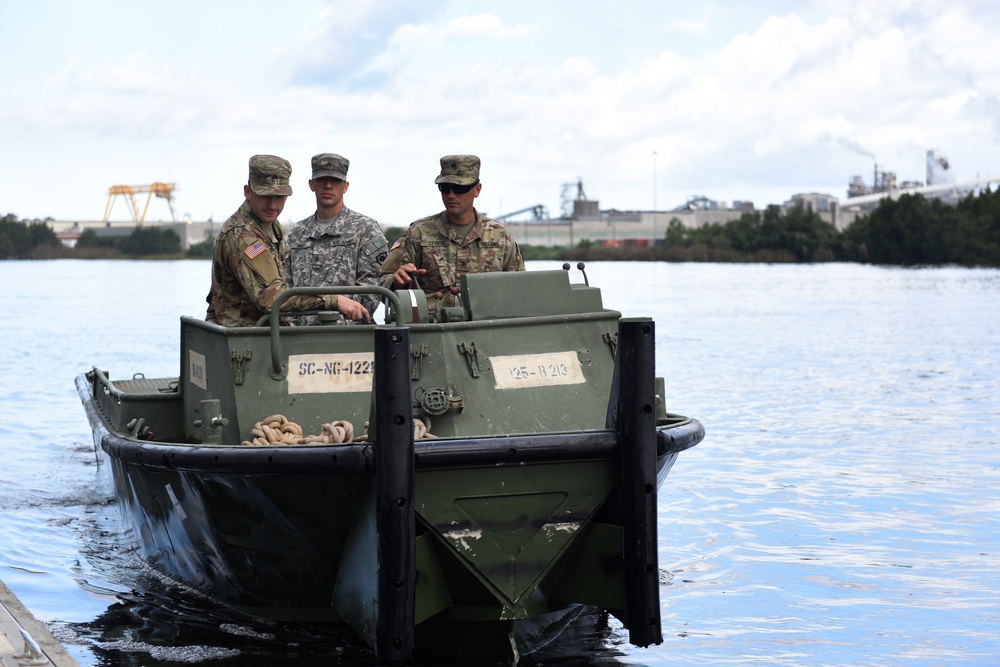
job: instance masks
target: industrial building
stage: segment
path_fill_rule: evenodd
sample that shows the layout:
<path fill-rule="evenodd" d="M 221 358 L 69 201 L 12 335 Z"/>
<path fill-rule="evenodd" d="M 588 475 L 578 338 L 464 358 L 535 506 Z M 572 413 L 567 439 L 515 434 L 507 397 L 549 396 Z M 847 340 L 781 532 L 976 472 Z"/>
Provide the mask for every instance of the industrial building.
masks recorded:
<path fill-rule="evenodd" d="M 667 210 L 633 210 L 601 209 L 598 200 L 589 198 L 584 191 L 582 179 L 562 185 L 560 216 L 552 218 L 544 205 L 535 205 L 494 217 L 505 224 L 522 245 L 572 247 L 584 239 L 601 244 L 653 245 L 662 243 L 669 223 L 675 219 L 688 228 L 724 223 L 756 210 L 753 203 L 748 201 L 721 202 L 698 195 L 690 197 L 683 205 Z M 849 178 L 846 198 L 842 200 L 828 193 L 798 193 L 781 206 L 786 209 L 798 206 L 813 210 L 824 220 L 841 230 L 872 209 L 885 197 L 896 199 L 903 194 L 922 194 L 952 203 L 972 192 L 1000 182 L 1000 176 L 957 182 L 951 174 L 949 161 L 929 149 L 926 154 L 926 182 L 908 181 L 898 182 L 895 173 L 874 166 L 872 182 L 868 185 L 860 174 Z M 156 227 L 173 229 L 180 237 L 183 250 L 215 233 L 220 223 L 176 220 L 172 204 L 174 184 L 155 183 L 141 186 L 111 186 L 103 220 L 90 222 L 70 221 L 53 221 L 49 223 L 64 244 L 72 246 L 85 228 L 93 228 L 100 237 L 128 236 L 135 227 L 142 225 L 154 197 L 165 200 L 170 210 L 171 223 L 149 223 Z M 109 217 L 118 196 L 125 198 L 129 205 L 131 221 L 112 222 Z M 147 194 L 145 205 L 140 207 L 136 194 Z"/>

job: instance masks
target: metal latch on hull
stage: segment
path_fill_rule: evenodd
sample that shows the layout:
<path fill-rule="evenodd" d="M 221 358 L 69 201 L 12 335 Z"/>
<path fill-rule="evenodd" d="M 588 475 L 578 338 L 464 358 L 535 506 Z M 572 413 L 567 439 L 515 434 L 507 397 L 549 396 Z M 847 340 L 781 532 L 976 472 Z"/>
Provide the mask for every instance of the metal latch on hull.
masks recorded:
<path fill-rule="evenodd" d="M 410 353 L 413 358 L 411 369 L 411 380 L 418 380 L 421 378 L 422 370 L 422 358 L 429 356 L 429 351 L 427 345 L 425 344 L 417 348 L 411 348 Z"/>
<path fill-rule="evenodd" d="M 481 373 L 481 368 L 478 357 L 478 351 L 475 342 L 467 343 L 463 342 L 458 344 L 459 351 L 467 357 L 467 361 L 470 373 L 474 378 L 478 378 Z"/>
<path fill-rule="evenodd" d="M 246 362 L 251 360 L 252 352 L 249 348 L 242 350 L 233 350 L 231 353 L 231 360 L 234 384 L 237 385 L 242 385 L 245 379 L 245 372 Z"/>

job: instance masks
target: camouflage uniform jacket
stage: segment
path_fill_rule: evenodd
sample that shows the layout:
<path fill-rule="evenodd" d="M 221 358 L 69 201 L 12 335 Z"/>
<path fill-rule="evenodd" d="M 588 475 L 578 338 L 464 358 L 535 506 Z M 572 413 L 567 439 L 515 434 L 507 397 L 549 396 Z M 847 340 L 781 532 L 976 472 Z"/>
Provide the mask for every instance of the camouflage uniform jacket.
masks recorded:
<path fill-rule="evenodd" d="M 279 295 L 287 289 L 283 259 L 285 254 L 284 231 L 278 221 L 271 225 L 261 222 L 252 211 L 249 202 L 245 201 L 238 211 L 224 223 L 214 244 L 211 289 L 206 300 L 209 305 L 205 320 L 225 326 L 253 326 L 259 318 L 269 311 Z M 282 303 L 282 312 L 302 310 L 336 310 L 336 295 L 324 296 L 296 296 Z"/>
<path fill-rule="evenodd" d="M 378 223 L 369 217 L 344 207 L 332 221 L 319 221 L 314 214 L 293 226 L 286 236 L 288 281 L 289 286 L 374 286 L 378 284 L 379 272 L 388 251 L 387 241 Z M 373 315 L 381 300 L 375 295 L 356 295 L 349 297 L 358 301 Z M 317 323 L 316 317 L 296 318 L 305 323 Z M 347 320 L 351 324 L 364 323 Z"/>
<path fill-rule="evenodd" d="M 526 269 L 519 249 L 511 233 L 501 224 L 476 212 L 476 218 L 464 239 L 454 225 L 447 224 L 446 211 L 415 221 L 393 247 L 388 260 L 383 265 L 379 281 L 381 286 L 393 289 L 392 273 L 400 266 L 409 262 L 428 271 L 417 280 L 428 297 L 428 307 L 433 308 L 460 305 L 459 297 L 450 290 L 459 288 L 461 275 L 489 271 L 522 271 Z"/>

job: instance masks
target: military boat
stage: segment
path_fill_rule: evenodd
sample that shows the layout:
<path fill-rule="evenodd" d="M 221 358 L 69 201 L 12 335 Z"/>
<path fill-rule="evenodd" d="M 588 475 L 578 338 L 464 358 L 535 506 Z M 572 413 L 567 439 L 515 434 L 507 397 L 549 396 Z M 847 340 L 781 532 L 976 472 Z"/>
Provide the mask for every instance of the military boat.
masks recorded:
<path fill-rule="evenodd" d="M 385 664 L 405 664 L 426 652 L 506 664 L 552 640 L 582 609 L 595 607 L 619 618 L 633 645 L 661 644 L 656 495 L 679 453 L 703 440 L 701 422 L 666 411 L 664 379 L 655 376 L 655 323 L 605 308 L 599 288 L 591 286 L 581 263 L 572 277 L 568 263 L 560 270 L 472 274 L 461 277 L 461 306 L 432 310 L 421 290 L 301 287 L 288 290 L 255 326 L 228 328 L 186 316 L 180 318 L 180 369 L 177 377 L 149 378 L 138 372 L 120 378 L 96 367 L 76 378 L 99 458 L 111 475 L 125 527 L 149 566 L 227 606 L 266 619 L 347 622 Z M 378 294 L 386 303 L 386 324 L 341 327 L 337 313 L 320 313 L 318 326 L 289 326 L 278 316 L 283 300 L 302 293 Z"/>

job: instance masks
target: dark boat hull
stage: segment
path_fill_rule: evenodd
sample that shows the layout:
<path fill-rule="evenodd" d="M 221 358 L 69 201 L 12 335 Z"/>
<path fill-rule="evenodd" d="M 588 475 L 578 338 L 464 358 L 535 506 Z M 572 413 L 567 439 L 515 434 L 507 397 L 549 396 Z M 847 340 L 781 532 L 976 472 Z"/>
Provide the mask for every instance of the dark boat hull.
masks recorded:
<path fill-rule="evenodd" d="M 375 482 L 372 445 L 354 444 L 331 446 L 214 448 L 142 441 L 115 434 L 94 404 L 91 384 L 81 375 L 76 381 L 100 453 L 110 469 L 126 522 L 145 558 L 153 567 L 223 602 L 272 618 L 326 620 L 339 618 L 330 604 L 342 553 L 363 494 Z M 563 492 L 566 483 L 548 473 L 552 466 L 607 469 L 602 475 L 611 481 L 617 471 L 618 447 L 613 431 L 593 433 L 422 441 L 415 443 L 418 515 L 422 476 L 433 486 L 433 475 L 474 476 L 475 484 L 510 484 L 509 470 L 540 494 Z M 698 420 L 688 419 L 658 429 L 657 469 L 661 484 L 680 451 L 699 443 L 705 431 Z"/>
<path fill-rule="evenodd" d="M 256 616 L 278 620 L 345 621 L 334 600 L 338 585 L 367 580 L 371 559 L 344 560 L 352 540 L 358 540 L 358 517 L 372 514 L 375 478 L 372 444 L 301 447 L 208 447 L 143 441 L 114 433 L 93 400 L 93 384 L 82 374 L 76 381 L 103 464 L 110 468 L 124 521 L 145 561 L 162 573 L 222 603 Z M 567 603 L 553 599 L 525 605 L 521 619 L 501 619 L 488 598 L 467 600 L 449 610 L 430 580 L 445 576 L 420 571 L 424 562 L 432 572 L 443 548 L 437 532 L 442 519 L 422 506 L 441 507 L 441 478 L 465 480 L 448 486 L 451 497 L 488 496 L 490 487 L 512 490 L 521 502 L 529 492 L 539 498 L 566 494 L 566 476 L 584 479 L 612 493 L 620 466 L 619 446 L 613 430 L 584 433 L 418 441 L 415 445 L 416 503 L 419 529 L 417 539 L 417 610 L 419 647 L 436 647 L 439 635 L 475 638 L 466 645 L 448 646 L 449 655 L 479 654 L 488 645 L 487 655 L 506 646 L 521 654 L 545 642 L 586 603 L 620 609 L 621 559 L 613 559 L 604 575 L 605 592 L 592 590 L 589 598 Z M 698 420 L 678 419 L 657 429 L 657 478 L 661 484 L 680 452 L 700 442 L 705 431 Z M 531 543 L 506 547 L 521 559 L 515 571 L 494 575 L 501 581 L 525 570 L 531 576 L 554 576 L 547 563 L 529 563 Z M 550 558 L 549 541 L 544 539 L 537 558 Z M 464 577 L 485 579 L 490 588 L 490 573 L 472 573 Z M 576 550 L 584 555 L 588 544 L 577 539 Z M 514 526 L 497 526 L 499 539 Z M 595 518 L 582 509 L 578 523 Z M 473 626 L 456 632 L 455 624 Z M 573 559 L 567 544 L 564 560 Z"/>

